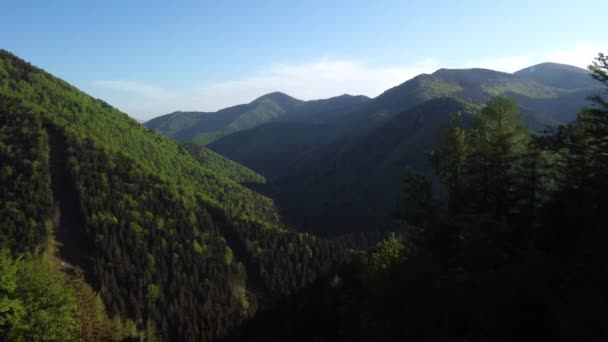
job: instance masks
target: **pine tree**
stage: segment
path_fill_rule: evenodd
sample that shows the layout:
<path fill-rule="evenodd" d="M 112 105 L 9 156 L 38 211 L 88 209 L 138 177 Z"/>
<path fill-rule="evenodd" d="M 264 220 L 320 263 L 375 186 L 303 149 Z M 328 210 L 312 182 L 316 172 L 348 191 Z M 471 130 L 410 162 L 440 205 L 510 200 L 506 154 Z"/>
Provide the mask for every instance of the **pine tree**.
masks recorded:
<path fill-rule="evenodd" d="M 465 180 L 463 176 L 465 163 L 469 155 L 470 150 L 466 132 L 462 124 L 462 115 L 459 111 L 451 117 L 441 147 L 431 153 L 430 158 L 435 172 L 439 177 L 446 188 L 448 193 L 448 212 L 450 216 L 458 215 L 461 211 L 462 206 L 465 200 L 464 195 Z"/>
<path fill-rule="evenodd" d="M 519 109 L 515 102 L 502 96 L 498 96 L 486 105 L 477 117 L 470 135 L 470 153 L 466 163 L 466 176 L 469 187 L 467 192 L 474 197 L 470 201 L 474 213 L 486 213 L 491 215 L 497 220 L 505 219 L 509 213 L 514 187 L 514 181 L 516 165 L 521 161 L 521 157 L 529 140 L 529 134 L 522 124 Z"/>

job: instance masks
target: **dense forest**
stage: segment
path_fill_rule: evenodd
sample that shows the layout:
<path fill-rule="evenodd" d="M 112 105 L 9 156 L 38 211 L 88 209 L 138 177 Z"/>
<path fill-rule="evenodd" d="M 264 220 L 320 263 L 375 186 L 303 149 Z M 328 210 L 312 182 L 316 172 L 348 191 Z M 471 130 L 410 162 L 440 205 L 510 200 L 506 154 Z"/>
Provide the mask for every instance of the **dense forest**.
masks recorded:
<path fill-rule="evenodd" d="M 607 260 L 608 222 L 608 56 L 600 54 L 590 67 L 591 75 L 601 86 L 573 121 L 539 131 L 513 97 L 483 93 L 483 104 L 450 97 L 435 96 L 387 119 L 359 112 L 357 120 L 380 120 L 378 131 L 348 145 L 334 161 L 331 177 L 310 183 L 310 174 L 303 175 L 299 189 L 340 181 L 353 197 L 373 191 L 374 185 L 392 186 L 398 195 L 383 215 L 393 217 L 387 226 L 373 220 L 376 216 L 357 211 L 373 202 L 363 200 L 355 206 L 338 208 L 326 204 L 324 213 L 309 210 L 308 215 L 329 218 L 333 209 L 342 210 L 337 217 L 353 216 L 349 221 L 336 220 L 332 239 L 291 229 L 304 226 L 314 232 L 316 219 L 295 222 L 282 216 L 291 209 L 282 198 L 271 199 L 274 184 L 258 173 L 199 145 L 174 141 L 137 123 L 121 112 L 3 50 L 0 55 L 0 341 L 215 341 L 219 340 L 320 341 L 417 341 L 608 340 Z M 381 165 L 387 149 L 413 163 L 403 170 L 400 184 L 389 177 L 352 188 L 360 178 L 349 167 L 366 170 L 376 179 L 395 170 L 369 166 L 370 159 Z M 246 107 L 249 119 L 267 120 L 262 108 L 272 106 L 274 115 L 284 114 L 266 97 Z M 369 102 L 367 98 L 345 97 L 330 100 L 335 118 L 344 115 L 345 108 Z M 308 107 L 320 121 L 323 102 L 305 104 L 274 93 L 295 108 L 291 114 L 297 117 Z M 441 129 L 433 134 L 419 130 L 421 122 Z M 441 69 L 434 78 L 450 79 L 455 75 Z M 324 203 L 326 198 L 297 198 Z M 420 152 L 434 140 L 432 152 Z M 222 135 L 233 129 L 221 126 Z M 371 227 L 360 233 L 362 223 Z"/>
<path fill-rule="evenodd" d="M 190 149 L 150 131 L 101 101 L 92 99 L 60 80 L 3 51 L 1 55 L 0 120 L 2 215 L 0 226 L 2 249 L 2 296 L 0 300 L 0 336 L 8 340 L 97 340 L 104 339 L 215 340 L 227 336 L 258 310 L 259 297 L 270 303 L 281 295 L 291 294 L 348 260 L 356 248 L 366 248 L 364 239 L 324 240 L 285 229 L 271 200 L 236 183 L 264 182 L 262 177 L 210 151 Z"/>

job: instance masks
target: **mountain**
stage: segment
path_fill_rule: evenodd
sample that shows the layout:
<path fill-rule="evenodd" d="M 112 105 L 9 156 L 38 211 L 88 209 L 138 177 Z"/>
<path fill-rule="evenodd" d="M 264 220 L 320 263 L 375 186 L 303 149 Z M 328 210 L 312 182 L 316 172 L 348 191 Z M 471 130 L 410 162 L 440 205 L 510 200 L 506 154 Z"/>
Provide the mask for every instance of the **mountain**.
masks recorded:
<path fill-rule="evenodd" d="M 248 104 L 240 105 L 221 110 L 216 113 L 194 112 L 177 112 L 159 117 L 149 121 L 145 124 L 148 128 L 153 129 L 175 139 L 187 141 L 192 140 L 204 143 L 229 132 L 254 127 L 259 124 L 280 116 L 294 107 L 296 103 L 300 101 L 278 92 L 265 95 Z"/>
<path fill-rule="evenodd" d="M 263 309 L 269 311 L 282 296 L 293 294 L 326 274 L 350 257 L 353 244 L 296 233 L 286 228 L 272 200 L 238 183 L 264 183 L 263 177 L 206 149 L 186 147 L 145 127 L 104 102 L 90 97 L 69 84 L 35 67 L 4 50 L 0 50 L 0 235 L 0 279 L 2 284 L 15 284 L 2 294 L 9 305 L 45 303 L 36 323 L 21 321 L 30 317 L 16 315 L 0 328 L 1 334 L 19 340 L 19 334 L 34 334 L 42 324 L 47 328 L 45 338 L 60 340 L 77 340 L 90 335 L 89 340 L 145 339 L 214 341 L 237 333 L 240 326 Z M 6 269 L 21 270 L 16 284 Z M 22 261 L 35 266 L 25 268 L 13 267 Z"/>
<path fill-rule="evenodd" d="M 204 145 L 232 132 L 253 128 L 265 123 L 282 120 L 287 121 L 296 121 L 304 119 L 315 121 L 324 121 L 334 117 L 339 117 L 341 113 L 349 110 L 367 100 L 365 96 L 356 96 L 344 95 L 325 100 L 307 101 L 302 101 L 280 92 L 274 92 L 260 97 L 250 103 L 227 108 L 214 113 L 198 112 L 176 112 L 158 117 L 145 123 L 146 127 L 178 140 L 195 142 Z"/>
<path fill-rule="evenodd" d="M 556 88 L 531 78 L 521 77 L 519 73 L 512 74 L 485 69 L 474 68 L 472 69 L 440 69 L 430 75 L 422 74 L 400 85 L 390 89 L 371 101 L 363 111 L 363 116 L 367 121 L 374 122 L 381 121 L 401 111 L 427 100 L 440 97 L 454 97 L 480 106 L 499 94 L 516 99 L 524 111 L 528 113 L 526 117 L 528 123 L 538 128 L 574 120 L 577 112 L 585 102 L 587 96 L 593 92 L 593 87 L 579 87 L 575 85 L 568 89 Z M 571 78 L 576 85 L 581 82 L 581 73 L 573 76 L 568 70 L 560 77 L 565 80 Z M 587 84 L 593 84 L 591 78 L 587 75 L 588 80 Z"/>
<path fill-rule="evenodd" d="M 540 84 L 556 88 L 571 90 L 589 88 L 598 88 L 601 84 L 589 76 L 591 75 L 588 70 L 569 65 L 547 62 L 525 68 L 514 73 L 517 76 L 523 79 L 530 80 Z"/>
<path fill-rule="evenodd" d="M 527 99 L 517 98 L 528 109 L 544 116 L 552 116 L 557 122 L 562 123 L 569 122 L 574 120 L 573 113 L 577 113 L 585 105 L 587 97 L 598 92 L 601 86 L 599 82 L 593 79 L 590 75 L 589 71 L 573 66 L 555 63 L 543 63 L 520 70 L 514 73 L 516 76 L 551 88 L 558 92 L 559 96 L 551 101 L 544 101 L 537 99 Z"/>

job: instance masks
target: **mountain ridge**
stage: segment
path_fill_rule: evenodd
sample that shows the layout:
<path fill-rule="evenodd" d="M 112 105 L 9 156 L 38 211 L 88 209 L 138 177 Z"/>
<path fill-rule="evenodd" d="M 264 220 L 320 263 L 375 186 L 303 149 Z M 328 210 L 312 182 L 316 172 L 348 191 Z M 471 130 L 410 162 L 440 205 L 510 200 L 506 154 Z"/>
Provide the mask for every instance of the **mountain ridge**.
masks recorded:
<path fill-rule="evenodd" d="M 183 141 L 194 141 L 200 144 L 205 145 L 227 134 L 240 130 L 254 128 L 264 123 L 276 120 L 298 120 L 308 116 L 320 121 L 328 120 L 317 114 L 325 112 L 336 117 L 348 110 L 353 106 L 365 102 L 368 98 L 360 95 L 356 96 L 346 94 L 326 99 L 303 101 L 281 92 L 273 92 L 261 96 L 248 103 L 225 108 L 215 112 L 183 112 L 179 111 L 164 115 L 150 120 L 145 123 L 146 127 L 158 131 L 164 135 Z"/>

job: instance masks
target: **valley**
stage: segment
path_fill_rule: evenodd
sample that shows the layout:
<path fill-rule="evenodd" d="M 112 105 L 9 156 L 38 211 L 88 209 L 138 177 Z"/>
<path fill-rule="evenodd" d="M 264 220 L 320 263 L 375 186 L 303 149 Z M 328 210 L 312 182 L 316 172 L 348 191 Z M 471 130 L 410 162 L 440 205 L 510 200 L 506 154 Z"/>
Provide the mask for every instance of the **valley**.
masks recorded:
<path fill-rule="evenodd" d="M 0 341 L 442 341 L 603 340 L 607 337 L 608 233 L 608 56 L 599 53 L 587 70 L 565 64 L 541 63 L 510 73 L 481 68 L 444 69 L 416 75 L 372 97 L 345 94 L 325 99 L 301 100 L 279 91 L 256 97 L 253 101 L 215 111 L 176 111 L 141 123 L 122 111 L 8 51 L 0 49 Z M 118 85 L 171 102 L 178 96 L 135 83 L 101 81 L 97 84 Z M 295 79 L 300 73 L 282 65 L 274 73 L 287 69 Z M 363 66 L 347 64 L 350 76 Z"/>

